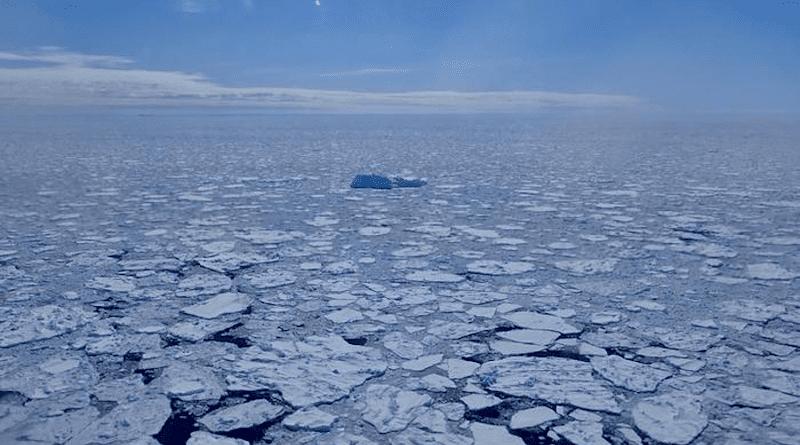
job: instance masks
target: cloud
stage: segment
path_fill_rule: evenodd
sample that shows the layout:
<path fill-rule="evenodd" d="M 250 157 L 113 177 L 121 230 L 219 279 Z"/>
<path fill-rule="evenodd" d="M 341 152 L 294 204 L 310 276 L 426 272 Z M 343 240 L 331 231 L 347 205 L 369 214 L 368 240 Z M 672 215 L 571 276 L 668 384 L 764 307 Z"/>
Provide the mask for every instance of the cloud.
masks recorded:
<path fill-rule="evenodd" d="M 548 104 L 583 106 L 627 105 L 635 103 L 636 99 L 631 96 L 590 94 L 572 94 L 526 91 L 490 92 L 472 92 L 430 91 L 395 93 L 338 91 L 295 88 L 245 87 L 230 87 L 219 85 L 201 75 L 180 72 L 122 68 L 133 62 L 122 57 L 50 51 L 37 54 L 0 53 L 0 60 L 19 60 L 54 63 L 54 66 L 39 66 L 28 68 L 3 68 L 0 64 L 0 104 L 7 105 L 55 106 L 66 105 L 107 106 L 163 106 L 178 105 L 201 106 L 249 106 L 320 110 L 441 111 L 515 111 Z M 362 71 L 366 73 L 395 71 L 375 69 Z"/>
<path fill-rule="evenodd" d="M 182 12 L 187 13 L 203 13 L 216 8 L 217 4 L 216 0 L 181 0 L 179 8 Z"/>
<path fill-rule="evenodd" d="M 247 9 L 248 11 L 252 10 L 253 6 L 253 4 L 252 0 L 243 0 L 243 4 L 246 10 Z"/>
<path fill-rule="evenodd" d="M 328 77 L 339 76 L 345 76 L 364 75 L 371 74 L 394 73 L 400 73 L 405 74 L 414 71 L 413 69 L 362 69 L 362 70 L 343 72 L 320 74 L 316 76 Z"/>
<path fill-rule="evenodd" d="M 484 65 L 481 65 L 474 64 L 470 61 L 447 61 L 441 63 L 442 68 L 447 69 L 451 69 L 462 70 L 467 68 L 480 67 Z"/>
<path fill-rule="evenodd" d="M 0 61 L 6 60 L 11 61 L 30 61 L 59 64 L 60 65 L 85 66 L 95 66 L 120 67 L 134 63 L 132 60 L 116 56 L 98 55 L 87 55 L 76 53 L 64 52 L 61 47 L 48 46 L 46 47 L 39 47 L 39 52 L 28 54 L 19 54 L 4 52 L 0 52 Z"/>

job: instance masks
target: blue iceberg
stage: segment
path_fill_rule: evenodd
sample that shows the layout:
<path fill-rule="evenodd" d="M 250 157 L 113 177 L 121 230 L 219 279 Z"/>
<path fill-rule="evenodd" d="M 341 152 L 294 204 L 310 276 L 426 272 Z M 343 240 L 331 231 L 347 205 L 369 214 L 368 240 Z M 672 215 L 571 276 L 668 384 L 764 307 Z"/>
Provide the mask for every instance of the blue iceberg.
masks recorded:
<path fill-rule="evenodd" d="M 411 179 L 409 180 L 397 177 L 390 179 L 384 176 L 378 175 L 374 175 L 358 174 L 354 179 L 350 185 L 353 188 L 390 189 L 394 187 L 419 187 L 427 183 L 426 181 L 421 179 Z"/>
<path fill-rule="evenodd" d="M 376 175 L 357 175 L 350 185 L 353 188 L 364 188 L 387 189 L 392 189 L 392 183 L 389 179 L 382 176 Z"/>

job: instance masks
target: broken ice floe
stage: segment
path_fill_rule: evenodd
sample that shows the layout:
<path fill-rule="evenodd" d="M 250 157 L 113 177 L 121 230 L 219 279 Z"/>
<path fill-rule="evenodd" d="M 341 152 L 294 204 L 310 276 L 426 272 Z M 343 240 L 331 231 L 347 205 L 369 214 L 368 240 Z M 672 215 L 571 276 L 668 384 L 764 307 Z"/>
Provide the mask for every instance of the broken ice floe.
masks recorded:
<path fill-rule="evenodd" d="M 195 297 L 205 295 L 211 295 L 227 291 L 232 287 L 232 281 L 227 275 L 206 273 L 191 275 L 179 282 L 177 287 L 180 290 L 175 294 L 182 297 Z"/>
<path fill-rule="evenodd" d="M 391 227 L 377 226 L 379 227 L 370 226 L 368 227 L 363 227 L 359 229 L 359 234 L 366 236 L 376 236 L 385 235 L 391 232 Z"/>
<path fill-rule="evenodd" d="M 25 310 L 13 309 L 3 314 L 4 320 L 0 320 L 0 347 L 8 347 L 33 341 L 47 339 L 72 331 L 95 317 L 95 315 L 80 308 L 66 308 L 54 305 L 47 305 Z"/>
<path fill-rule="evenodd" d="M 628 360 L 616 355 L 609 355 L 602 357 L 593 357 L 591 360 L 592 367 L 602 376 L 618 386 L 623 387 L 632 391 L 643 392 L 650 392 L 655 391 L 659 383 L 673 374 L 668 371 L 632 361 Z"/>
<path fill-rule="evenodd" d="M 367 387 L 366 398 L 367 405 L 362 415 L 363 419 L 374 426 L 378 432 L 383 433 L 403 430 L 417 417 L 425 412 L 422 408 L 431 403 L 432 399 L 428 395 L 404 390 L 390 385 L 372 384 Z"/>
<path fill-rule="evenodd" d="M 223 252 L 211 257 L 201 258 L 197 260 L 200 265 L 210 270 L 221 273 L 226 273 L 236 271 L 242 268 L 256 265 L 269 263 L 278 261 L 279 257 L 275 255 L 268 256 L 251 253 Z"/>
<path fill-rule="evenodd" d="M 655 397 L 645 399 L 637 403 L 632 410 L 632 415 L 635 425 L 650 437 L 662 443 L 685 445 L 689 443 L 706 428 L 708 421 L 707 415 L 703 413 L 701 405 L 693 395 L 684 393 L 666 393 Z"/>
<path fill-rule="evenodd" d="M 216 318 L 222 315 L 241 312 L 248 308 L 252 301 L 251 297 L 242 293 L 223 293 L 195 305 L 189 306 L 182 309 L 184 313 L 198 317 L 208 319 Z"/>
<path fill-rule="evenodd" d="M 581 361 L 555 357 L 510 357 L 499 360 L 486 362 L 476 371 L 479 376 L 486 381 L 490 390 L 516 396 L 545 400 L 557 404 L 565 403 L 587 409 L 619 414 L 621 409 L 614 396 L 613 392 L 593 376 L 592 365 Z"/>
<path fill-rule="evenodd" d="M 491 275 L 509 275 L 525 273 L 533 269 L 533 264 L 525 262 L 504 262 L 492 260 L 481 260 L 467 264 L 467 270 L 472 273 Z"/>
<path fill-rule="evenodd" d="M 286 231 L 277 230 L 251 229 L 247 232 L 239 232 L 235 234 L 236 237 L 250 242 L 250 243 L 258 245 L 263 244 L 278 244 L 294 240 L 294 236 Z"/>
<path fill-rule="evenodd" d="M 566 322 L 560 317 L 550 315 L 531 312 L 515 312 L 502 317 L 520 327 L 535 330 L 539 330 L 554 331 L 563 334 L 574 334 L 579 333 L 583 330 Z"/>
<path fill-rule="evenodd" d="M 410 281 L 416 281 L 440 283 L 453 283 L 465 280 L 465 277 L 456 274 L 431 270 L 423 270 L 407 274 L 405 278 Z"/>
<path fill-rule="evenodd" d="M 583 275 L 599 274 L 612 272 L 619 261 L 618 259 L 599 259 L 597 260 L 568 260 L 558 261 L 554 263 L 557 268 L 576 274 Z"/>
<path fill-rule="evenodd" d="M 91 289 L 104 290 L 116 292 L 127 292 L 136 288 L 136 281 L 133 277 L 117 276 L 113 276 L 111 277 L 96 277 L 86 283 L 86 287 Z"/>
<path fill-rule="evenodd" d="M 382 359 L 382 354 L 374 348 L 352 345 L 337 336 L 328 337 L 310 337 L 304 342 L 273 341 L 265 351 L 257 347 L 252 347 L 245 350 L 240 359 L 232 362 L 228 372 L 227 385 L 228 390 L 249 391 L 276 389 L 280 391 L 284 399 L 293 406 L 300 407 L 322 402 L 332 402 L 349 394 L 353 387 L 363 384 L 371 375 L 372 371 L 383 372 L 387 365 Z"/>
<path fill-rule="evenodd" d="M 289 285 L 295 283 L 297 279 L 296 275 L 288 271 L 279 269 L 274 269 L 264 272 L 257 272 L 244 274 L 242 277 L 243 284 L 247 285 L 253 289 L 265 289 L 279 287 Z M 246 286 L 244 290 L 247 290 Z"/>
<path fill-rule="evenodd" d="M 791 280 L 800 277 L 800 273 L 796 272 L 792 272 L 777 264 L 773 263 L 759 263 L 755 264 L 749 264 L 746 269 L 747 276 L 751 278 L 756 278 L 766 280 Z"/>
<path fill-rule="evenodd" d="M 237 429 L 248 428 L 262 424 L 276 418 L 284 411 L 284 407 L 271 404 L 268 400 L 259 399 L 248 402 L 217 410 L 209 413 L 197 421 L 213 432 L 227 432 Z"/>

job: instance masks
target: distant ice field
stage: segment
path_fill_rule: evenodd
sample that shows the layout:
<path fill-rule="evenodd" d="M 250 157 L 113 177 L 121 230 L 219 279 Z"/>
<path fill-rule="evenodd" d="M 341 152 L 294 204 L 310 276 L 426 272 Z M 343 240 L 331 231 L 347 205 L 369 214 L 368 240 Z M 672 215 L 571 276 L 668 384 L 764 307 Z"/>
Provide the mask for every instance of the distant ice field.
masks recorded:
<path fill-rule="evenodd" d="M 0 118 L 0 226 L 5 234 L 0 249 L 31 260 L 43 256 L 66 262 L 72 252 L 92 248 L 136 250 L 171 240 L 173 252 L 196 247 L 180 242 L 182 232 L 196 228 L 225 232 L 219 239 L 209 235 L 208 242 L 247 243 L 235 234 L 257 228 L 290 232 L 335 229 L 337 240 L 327 240 L 335 250 L 349 244 L 363 256 L 449 265 L 447 272 L 455 272 L 469 261 L 456 253 L 475 250 L 488 259 L 544 262 L 553 273 L 580 272 L 580 268 L 555 267 L 559 260 L 618 258 L 614 272 L 636 274 L 673 267 L 669 274 L 694 276 L 701 269 L 675 260 L 692 254 L 699 258 L 722 258 L 726 265 L 710 269 L 719 275 L 743 278 L 742 255 L 752 255 L 745 263 L 777 262 L 790 271 L 800 270 L 795 240 L 800 236 L 800 126 L 790 118 L 773 116 L 625 118 L 607 114 L 473 115 L 267 115 L 132 112 L 105 115 L 87 114 Z M 351 189 L 347 186 L 358 173 L 393 174 L 429 178 L 424 188 L 390 190 Z M 389 279 L 393 269 L 380 261 L 362 266 Z M 425 243 L 436 253 L 391 255 L 424 248 L 406 244 Z M 305 223 L 322 217 L 320 225 Z"/>

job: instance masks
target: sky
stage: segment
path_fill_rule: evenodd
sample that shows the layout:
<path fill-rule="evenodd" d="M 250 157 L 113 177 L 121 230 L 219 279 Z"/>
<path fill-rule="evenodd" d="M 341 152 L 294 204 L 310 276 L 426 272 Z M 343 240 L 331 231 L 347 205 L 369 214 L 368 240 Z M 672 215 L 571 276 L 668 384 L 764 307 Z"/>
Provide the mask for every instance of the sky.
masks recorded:
<path fill-rule="evenodd" d="M 11 107 L 60 105 L 245 106 L 284 109 L 480 110 L 529 110 L 545 105 L 580 107 L 645 107 L 683 112 L 800 111 L 800 1 L 602 0 L 158 0 L 74 2 L 27 0 L 0 0 L 0 104 Z"/>

